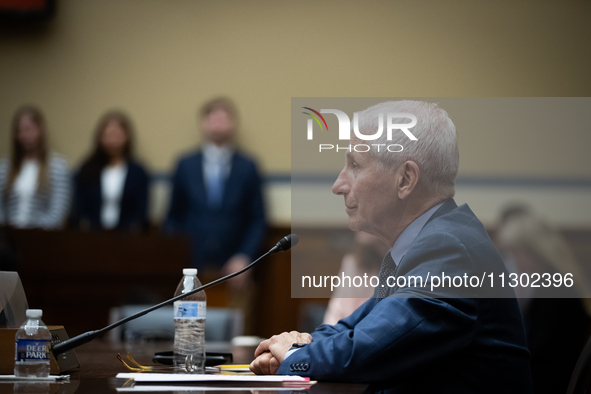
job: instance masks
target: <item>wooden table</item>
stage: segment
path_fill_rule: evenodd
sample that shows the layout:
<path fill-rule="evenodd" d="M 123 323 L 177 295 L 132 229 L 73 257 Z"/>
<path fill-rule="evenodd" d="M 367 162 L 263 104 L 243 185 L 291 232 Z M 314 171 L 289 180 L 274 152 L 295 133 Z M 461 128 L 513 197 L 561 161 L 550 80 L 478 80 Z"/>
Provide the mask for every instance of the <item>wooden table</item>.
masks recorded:
<path fill-rule="evenodd" d="M 172 343 L 159 343 L 113 344 L 96 340 L 76 349 L 81 366 L 78 370 L 70 371 L 70 383 L 64 384 L 27 384 L 0 383 L 0 393 L 36 393 L 69 394 L 78 393 L 83 394 L 114 393 L 125 384 L 125 380 L 114 378 L 118 372 L 130 372 L 116 357 L 119 352 L 124 358 L 128 351 L 141 365 L 154 365 L 152 359 L 154 352 L 171 350 Z M 291 388 L 285 391 L 280 388 L 262 388 L 261 393 L 299 393 L 330 394 L 334 393 L 353 394 L 370 392 L 368 384 L 352 384 L 325 382 L 319 382 L 307 389 L 301 390 L 295 390 Z M 249 383 L 245 383 L 223 388 L 210 383 L 211 390 L 199 390 L 198 393 L 256 393 L 260 391 L 251 389 L 258 386 Z M 208 351 L 224 351 L 223 346 L 214 343 L 212 347 L 208 345 Z M 186 386 L 186 392 L 190 392 L 190 386 Z M 150 391 L 154 392 L 168 392 L 166 391 Z M 205 384 L 200 384 L 201 388 Z"/>

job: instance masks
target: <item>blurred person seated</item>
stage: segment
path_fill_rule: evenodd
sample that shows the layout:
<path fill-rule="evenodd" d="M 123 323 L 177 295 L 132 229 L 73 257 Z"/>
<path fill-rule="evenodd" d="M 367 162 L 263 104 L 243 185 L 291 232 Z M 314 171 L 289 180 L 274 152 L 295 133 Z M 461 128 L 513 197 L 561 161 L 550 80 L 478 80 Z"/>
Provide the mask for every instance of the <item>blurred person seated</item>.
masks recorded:
<path fill-rule="evenodd" d="M 344 275 L 352 278 L 356 276 L 363 277 L 365 274 L 369 277 L 378 275 L 383 257 L 388 251 L 389 247 L 377 237 L 361 231 L 355 233 L 355 242 L 352 252 L 348 253 L 343 257 L 338 276 Z M 350 315 L 366 301 L 373 296 L 374 288 L 369 286 L 350 287 L 352 288 L 339 287 L 333 292 L 324 316 L 323 324 L 327 324 L 334 325 L 340 320 Z"/>
<path fill-rule="evenodd" d="M 262 180 L 254 160 L 242 153 L 235 145 L 235 139 L 238 129 L 238 114 L 234 103 L 226 98 L 217 98 L 206 103 L 200 110 L 199 119 L 204 141 L 197 151 L 181 158 L 173 177 L 171 202 L 164 227 L 168 233 L 184 233 L 192 239 L 192 265 L 200 270 L 200 279 L 228 274 L 244 268 L 257 256 L 265 234 L 266 226 L 262 188 Z M 248 271 L 228 282 L 234 293 L 230 306 L 244 310 L 248 325 L 251 294 L 252 271 Z"/>
<path fill-rule="evenodd" d="M 94 148 L 92 152 L 82 165 L 75 179 L 74 203 L 71 215 L 71 226 L 87 229 L 123 230 L 124 231 L 146 229 L 148 224 L 147 212 L 148 208 L 148 195 L 149 177 L 143 166 L 133 159 L 132 150 L 134 129 L 130 120 L 124 113 L 117 111 L 111 111 L 101 117 L 96 127 Z"/>
<path fill-rule="evenodd" d="M 5 225 L 21 228 L 32 228 L 55 229 L 60 228 L 64 222 L 69 208 L 71 189 L 70 173 L 65 159 L 50 151 L 48 147 L 46 122 L 42 113 L 38 108 L 31 106 L 23 106 L 16 111 L 12 120 L 12 136 L 10 157 L 0 162 L 0 225 Z"/>
<path fill-rule="evenodd" d="M 521 274 L 548 273 L 573 274 L 574 284 L 570 298 L 550 298 L 552 289 L 543 287 L 520 287 L 514 288 L 523 314 L 528 346 L 531 353 L 531 367 L 534 393 L 561 393 L 566 391 L 577 360 L 586 342 L 589 332 L 591 307 L 589 303 L 591 295 L 584 275 L 566 241 L 558 232 L 523 206 L 516 205 L 503 210 L 497 233 L 497 242 L 503 254 L 508 270 L 513 273 Z"/>

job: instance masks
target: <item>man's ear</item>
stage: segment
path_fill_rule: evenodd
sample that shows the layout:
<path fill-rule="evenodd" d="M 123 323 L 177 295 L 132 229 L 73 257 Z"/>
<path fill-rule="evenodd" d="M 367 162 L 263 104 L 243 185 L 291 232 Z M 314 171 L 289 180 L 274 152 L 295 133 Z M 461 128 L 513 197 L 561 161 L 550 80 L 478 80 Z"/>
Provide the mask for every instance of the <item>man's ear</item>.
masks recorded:
<path fill-rule="evenodd" d="M 406 161 L 400 166 L 398 171 L 399 175 L 398 192 L 398 197 L 402 200 L 408 197 L 414 191 L 419 180 L 420 175 L 420 171 L 418 166 L 415 162 L 411 161 Z"/>

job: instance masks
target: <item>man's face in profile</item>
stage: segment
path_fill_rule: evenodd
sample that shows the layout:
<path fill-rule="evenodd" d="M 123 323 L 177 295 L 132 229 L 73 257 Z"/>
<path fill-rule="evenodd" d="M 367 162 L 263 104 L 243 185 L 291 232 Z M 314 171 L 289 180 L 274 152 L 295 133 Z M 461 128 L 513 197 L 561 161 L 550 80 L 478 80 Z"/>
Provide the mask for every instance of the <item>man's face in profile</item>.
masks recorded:
<path fill-rule="evenodd" d="M 377 159 L 368 152 L 352 152 L 347 153 L 345 166 L 334 184 L 332 190 L 334 194 L 343 195 L 346 211 L 349 217 L 348 224 L 351 230 L 358 231 L 363 231 L 379 236 L 383 234 L 384 229 L 388 228 L 396 214 L 397 191 L 394 173 L 378 169 Z M 360 142 L 351 139 L 352 146 Z"/>
<path fill-rule="evenodd" d="M 224 109 L 217 109 L 213 111 L 202 120 L 202 128 L 208 141 L 212 142 L 218 145 L 222 145 L 230 142 L 233 138 L 235 130 L 235 122 L 229 114 Z"/>

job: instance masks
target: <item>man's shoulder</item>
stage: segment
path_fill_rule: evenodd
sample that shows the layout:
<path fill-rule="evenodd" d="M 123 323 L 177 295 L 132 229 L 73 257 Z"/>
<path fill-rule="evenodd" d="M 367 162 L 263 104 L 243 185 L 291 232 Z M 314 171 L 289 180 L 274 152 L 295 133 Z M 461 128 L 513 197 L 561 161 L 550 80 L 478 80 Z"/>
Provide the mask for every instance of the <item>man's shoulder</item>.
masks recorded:
<path fill-rule="evenodd" d="M 183 154 L 182 154 L 178 160 L 178 166 L 179 168 L 183 166 L 190 165 L 191 165 L 202 160 L 203 153 L 201 149 L 197 149 L 197 150 L 190 151 Z"/>
<path fill-rule="evenodd" d="M 449 275 L 470 276 L 476 275 L 481 278 L 484 273 L 497 273 L 506 272 L 502 258 L 484 226 L 468 206 L 465 204 L 449 210 L 442 214 L 435 213 L 431 220 L 425 225 L 411 246 L 403 261 L 405 273 L 414 274 L 435 274 L 444 272 Z M 441 288 L 437 295 L 455 297 L 468 297 L 481 296 L 502 297 L 513 296 L 512 292 L 505 288 L 493 287 L 488 286 L 488 282 L 483 282 L 484 286 L 479 287 L 465 286 L 458 288 L 449 287 L 445 289 Z"/>
<path fill-rule="evenodd" d="M 255 159 L 251 156 L 241 151 L 238 150 L 234 152 L 232 160 L 232 166 L 239 169 L 240 173 L 249 178 L 255 177 L 259 177 L 259 172 L 257 164 Z"/>
<path fill-rule="evenodd" d="M 253 156 L 240 150 L 236 150 L 233 155 L 233 159 L 244 164 L 251 166 L 256 167 L 256 161 Z"/>
<path fill-rule="evenodd" d="M 431 237 L 437 234 L 447 234 L 457 239 L 467 247 L 487 241 L 492 242 L 484 226 L 467 204 L 455 206 L 455 202 L 451 207 L 442 206 L 439 210 L 444 209 L 443 213 L 436 211 L 432 217 L 423 228 L 419 234 L 419 237 Z"/>
<path fill-rule="evenodd" d="M 200 148 L 183 153 L 180 157 L 179 162 L 184 162 L 199 159 L 203 156 L 203 150 Z"/>

